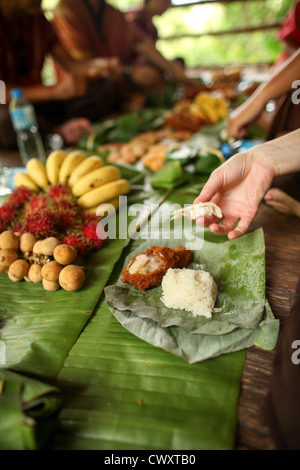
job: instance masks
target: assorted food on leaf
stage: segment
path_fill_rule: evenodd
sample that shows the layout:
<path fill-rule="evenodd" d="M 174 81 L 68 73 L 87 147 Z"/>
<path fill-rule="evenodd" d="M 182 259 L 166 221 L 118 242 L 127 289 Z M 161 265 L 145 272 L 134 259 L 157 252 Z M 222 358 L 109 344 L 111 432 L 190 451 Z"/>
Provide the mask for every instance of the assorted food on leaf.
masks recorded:
<path fill-rule="evenodd" d="M 126 267 L 123 269 L 121 281 L 144 291 L 152 287 L 162 286 L 162 295 L 161 300 L 166 307 L 176 309 L 185 310 L 192 313 L 195 316 L 204 316 L 208 318 L 212 316 L 213 309 L 218 293 L 216 284 L 213 278 L 208 272 L 186 268 L 192 260 L 192 251 L 187 249 L 183 246 L 178 246 L 173 249 L 168 247 L 153 246 L 146 249 L 146 251 L 137 255 L 130 259 Z"/>
<path fill-rule="evenodd" d="M 194 133 L 199 131 L 204 126 L 213 125 L 228 117 L 228 105 L 227 100 L 220 96 L 210 92 L 205 91 L 199 93 L 192 99 L 184 99 L 175 104 L 171 114 L 166 119 L 166 125 L 178 130 L 190 131 Z"/>
<path fill-rule="evenodd" d="M 169 308 L 184 310 L 190 312 L 195 316 L 204 316 L 208 318 L 211 318 L 218 292 L 216 284 L 211 274 L 202 270 L 184 269 L 174 269 L 170 268 L 162 279 L 162 295 L 161 299 L 165 306 Z"/>
<path fill-rule="evenodd" d="M 173 249 L 166 247 L 153 246 L 148 248 L 145 252 L 138 255 L 132 258 L 122 272 L 122 282 L 132 285 L 143 291 L 152 287 L 161 285 L 162 279 L 169 268 L 182 268 L 186 266 L 190 263 L 192 256 L 192 251 L 187 249 L 183 246 L 178 246 Z"/>
<path fill-rule="evenodd" d="M 155 171 L 163 165 L 165 161 L 167 150 L 178 147 L 181 143 L 190 139 L 192 135 L 192 133 L 188 131 L 174 131 L 168 128 L 164 128 L 159 130 L 142 133 L 137 135 L 128 142 L 118 146 L 113 147 L 109 145 L 100 146 L 98 150 L 101 151 L 109 150 L 107 161 L 113 163 L 121 163 L 132 164 L 141 159 L 143 161 L 144 165 Z M 160 165 L 156 162 L 159 161 Z"/>

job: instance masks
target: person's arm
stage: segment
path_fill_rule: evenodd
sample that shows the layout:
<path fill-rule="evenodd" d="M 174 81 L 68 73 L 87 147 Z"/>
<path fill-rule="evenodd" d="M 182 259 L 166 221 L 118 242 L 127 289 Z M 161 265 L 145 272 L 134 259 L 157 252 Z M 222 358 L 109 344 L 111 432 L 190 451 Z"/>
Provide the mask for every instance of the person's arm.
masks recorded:
<path fill-rule="evenodd" d="M 87 55 L 83 58 L 77 60 L 72 57 L 62 44 L 56 44 L 52 51 L 52 56 L 61 66 L 65 70 L 76 77 L 89 79 L 90 78 L 104 77 L 108 78 L 111 77 L 113 78 L 121 74 L 123 69 L 118 58 L 114 57 L 106 58 L 100 58 L 90 59 Z"/>
<path fill-rule="evenodd" d="M 183 68 L 177 64 L 164 58 L 162 54 L 157 50 L 154 43 L 149 39 L 145 38 L 137 43 L 135 48 L 137 52 L 147 58 L 152 64 L 165 71 L 168 72 L 181 83 L 196 87 L 197 85 L 194 81 L 187 76 Z"/>
<path fill-rule="evenodd" d="M 84 94 L 86 90 L 86 84 L 84 80 L 81 80 L 69 74 L 65 74 L 55 85 L 47 86 L 42 84 L 38 84 L 29 86 L 24 86 L 17 83 L 15 84 L 8 84 L 6 89 L 7 99 L 7 103 L 9 103 L 11 98 L 10 95 L 10 91 L 14 88 L 22 88 L 25 95 L 32 103 L 36 103 L 45 101 L 62 100 L 66 100 L 74 97 L 79 96 Z"/>
<path fill-rule="evenodd" d="M 215 203 L 221 208 L 224 217 L 220 225 L 213 219 L 204 221 L 211 231 L 217 234 L 228 234 L 228 239 L 234 239 L 246 233 L 257 212 L 262 199 L 270 187 L 275 176 L 296 172 L 300 170 L 300 129 L 282 137 L 254 147 L 247 152 L 243 152 L 232 157 L 214 171 L 198 197 L 195 199 L 194 203 L 211 201 Z M 198 221 L 203 224 L 203 219 Z"/>
<path fill-rule="evenodd" d="M 256 118 L 260 115 L 269 101 L 277 98 L 290 91 L 294 81 L 300 78 L 300 48 L 295 54 L 294 54 L 267 78 L 256 90 L 253 94 L 246 102 L 231 113 L 228 122 L 227 133 L 229 137 L 240 137 L 245 133 L 244 128 Z"/>

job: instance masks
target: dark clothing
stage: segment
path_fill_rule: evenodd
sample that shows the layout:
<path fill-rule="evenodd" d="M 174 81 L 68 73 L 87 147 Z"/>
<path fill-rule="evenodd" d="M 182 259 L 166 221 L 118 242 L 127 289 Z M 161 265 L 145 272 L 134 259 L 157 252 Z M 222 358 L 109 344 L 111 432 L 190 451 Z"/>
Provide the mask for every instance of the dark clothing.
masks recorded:
<path fill-rule="evenodd" d="M 115 91 L 112 85 L 106 79 L 102 79 L 88 85 L 87 93 L 84 96 L 63 101 L 52 101 L 42 102 L 35 105 L 35 109 L 41 135 L 44 137 L 53 132 L 54 128 L 69 120 L 76 118 L 84 117 L 93 122 L 100 120 L 109 114 L 114 106 L 115 100 Z M 12 150 L 17 148 L 16 134 L 13 128 L 7 105 L 0 105 L 0 149 Z"/>
<path fill-rule="evenodd" d="M 54 11 L 54 17 L 53 24 L 58 35 L 62 43 L 72 56 L 76 50 L 88 52 L 90 56 L 94 58 L 103 57 L 118 57 L 122 63 L 127 64 L 131 62 L 135 57 L 135 45 L 138 40 L 137 35 L 132 27 L 127 22 L 123 13 L 110 5 L 104 3 L 104 8 L 96 17 L 84 0 L 60 0 Z"/>
<path fill-rule="evenodd" d="M 46 56 L 52 52 L 54 47 L 59 44 L 59 40 L 51 23 L 47 20 L 42 12 L 38 15 L 28 16 L 13 25 L 9 24 L 0 11 L 0 78 L 9 86 L 17 87 L 42 85 L 42 71 Z M 45 136 L 53 131 L 56 127 L 69 120 L 80 117 L 88 119 L 93 122 L 100 120 L 110 113 L 116 100 L 114 87 L 106 79 L 101 79 L 88 85 L 87 91 L 84 96 L 66 100 L 41 102 L 34 105 L 41 135 Z M 16 148 L 16 136 L 12 125 L 7 106 L 0 105 L 0 149 L 11 149 Z"/>
<path fill-rule="evenodd" d="M 126 14 L 126 18 L 134 28 L 137 34 L 141 37 L 144 35 L 147 37 L 152 39 L 155 44 L 159 38 L 158 31 L 154 24 L 152 20 L 149 21 L 147 13 L 142 9 L 138 9 L 140 10 L 135 10 L 131 11 Z"/>
<path fill-rule="evenodd" d="M 281 135 L 287 133 L 294 131 L 300 128 L 300 105 L 295 102 L 293 104 L 293 95 L 296 90 L 292 89 L 290 93 L 280 98 L 277 103 L 275 115 L 270 129 L 267 136 L 267 140 L 272 140 Z M 300 202 L 300 172 L 290 174 L 277 176 L 273 181 L 272 186 L 279 188 Z"/>
<path fill-rule="evenodd" d="M 285 323 L 280 334 L 273 365 L 273 371 L 270 389 L 264 409 L 264 415 L 274 440 L 279 450 L 300 450 L 300 279 L 297 288 L 295 302 Z"/>
<path fill-rule="evenodd" d="M 47 20 L 42 12 L 38 15 L 26 17 L 13 27 L 7 23 L 0 10 L 0 80 L 2 80 L 7 84 L 16 85 L 20 86 L 33 85 L 42 83 L 41 73 L 44 65 L 45 57 L 50 54 L 54 46 L 58 43 L 58 39 L 52 26 Z"/>
<path fill-rule="evenodd" d="M 298 104 L 299 96 L 295 102 L 295 94 L 299 95 L 296 89 L 292 89 L 287 95 L 285 95 L 278 100 L 276 107 L 275 115 L 270 129 L 268 133 L 267 140 L 272 140 L 281 134 L 291 132 L 300 128 L 300 102 Z"/>

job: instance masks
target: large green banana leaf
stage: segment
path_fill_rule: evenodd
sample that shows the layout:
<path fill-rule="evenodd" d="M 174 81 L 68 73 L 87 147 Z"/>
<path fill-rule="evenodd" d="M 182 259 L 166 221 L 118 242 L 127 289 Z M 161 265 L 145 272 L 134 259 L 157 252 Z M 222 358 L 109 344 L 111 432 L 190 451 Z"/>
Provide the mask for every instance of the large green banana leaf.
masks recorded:
<path fill-rule="evenodd" d="M 212 318 L 194 317 L 191 313 L 173 309 L 167 309 L 161 301 L 162 291 L 161 286 L 142 292 L 135 287 L 126 285 L 119 279 L 117 284 L 105 287 L 106 302 L 117 319 L 130 331 L 142 339 L 173 353 L 192 363 L 222 354 L 248 347 L 255 343 L 262 320 L 264 326 L 270 325 L 270 336 L 267 344 L 275 346 L 277 338 L 279 325 L 272 315 L 267 315 L 265 308 L 265 250 L 263 233 L 261 229 L 235 240 L 216 244 L 204 240 L 202 248 L 194 252 L 194 262 L 191 267 L 195 269 L 201 268 L 211 273 L 215 280 L 218 287 L 218 295 L 216 307 L 221 308 L 221 312 L 213 313 Z M 127 265 L 130 258 L 143 251 L 150 245 L 167 246 L 174 246 L 177 242 L 173 240 L 148 240 L 137 247 L 130 253 L 123 265 Z"/>
<path fill-rule="evenodd" d="M 89 258 L 85 264 L 86 282 L 81 290 L 69 293 L 63 290 L 55 292 L 48 292 L 43 289 L 42 285 L 23 282 L 17 283 L 11 282 L 6 274 L 0 274 L 0 285 L 1 339 L 5 345 L 6 359 L 4 367 L 43 377 L 55 378 L 61 367 L 68 353 L 77 339 L 98 301 L 102 291 L 115 264 L 128 240 L 114 240 Z"/>
<path fill-rule="evenodd" d="M 13 372 L 2 369 L 0 372 L 0 412 L 1 416 L 0 427 L 0 450 L 36 450 L 38 446 L 43 444 L 48 440 L 52 430 L 51 426 L 52 422 L 47 419 L 60 408 L 60 399 L 58 395 L 58 389 L 52 385 L 49 385 Z M 47 424 L 47 428 L 43 425 L 43 433 L 40 432 L 37 441 L 36 426 L 36 420 L 42 420 Z M 44 435 L 45 429 L 47 430 Z"/>
<path fill-rule="evenodd" d="M 116 238 L 108 241 L 102 249 L 91 254 L 84 262 L 86 280 L 83 288 L 76 292 L 69 293 L 63 290 L 55 292 L 48 292 L 43 289 L 42 285 L 24 282 L 16 283 L 11 282 L 5 273 L 0 275 L 0 337 L 1 345 L 5 347 L 5 362 L 0 367 L 10 368 L 23 373 L 29 373 L 40 377 L 51 378 L 56 377 L 67 355 L 87 322 L 97 303 L 113 269 L 129 239 L 126 232 L 119 237 L 120 224 L 118 215 L 116 221 Z M 151 204 L 155 204 L 164 198 L 163 192 L 153 191 L 147 193 L 143 191 L 144 184 L 133 190 L 129 201 L 143 203 L 147 197 L 148 204 L 144 215 L 145 221 L 151 210 Z M 141 179 L 141 173 L 128 167 L 120 166 L 122 175 L 130 180 Z M 126 223 L 134 222 L 134 217 L 128 216 L 126 211 Z"/>
<path fill-rule="evenodd" d="M 1 277 L 0 298 L 3 322 L 0 339 L 5 342 L 8 363 L 4 367 L 12 366 L 21 375 L 32 374 L 43 380 L 56 378 L 55 385 L 62 393 L 62 405 L 53 434 L 53 440 L 48 442 L 48 448 L 61 449 L 231 449 L 234 442 L 238 393 L 245 356 L 245 350 L 224 355 L 195 364 L 189 364 L 180 357 L 146 342 L 123 327 L 108 308 L 101 293 L 110 275 L 109 286 L 116 283 L 125 260 L 136 244 L 125 239 L 110 241 L 106 248 L 100 251 L 87 270 L 86 288 L 76 294 L 77 302 L 69 294 L 60 291 L 61 301 L 55 305 L 56 296 L 43 292 L 44 301 L 41 305 L 39 286 L 24 284 L 14 285 Z M 1 415 L 7 424 L 5 439 L 1 437 L 4 448 L 34 448 L 35 444 L 33 437 L 34 421 L 30 421 L 31 430 L 28 435 L 22 428 L 32 417 L 20 398 L 24 381 L 7 376 L 2 378 L 2 393 L 0 397 Z M 195 186 L 180 188 L 169 195 L 169 203 L 191 203 L 202 187 L 202 182 Z M 267 319 L 272 315 L 267 304 L 267 316 L 256 343 L 263 346 L 270 337 Z M 13 392 L 11 397 L 13 401 L 4 413 L 11 384 Z M 157 193 L 152 202 L 162 202 L 167 195 Z M 216 243 L 215 236 L 205 233 L 205 237 Z M 142 198 L 133 195 L 130 202 L 139 202 Z M 22 293 L 8 291 L 17 287 L 22 289 Z M 25 289 L 32 289 L 31 296 L 26 296 Z M 148 187 L 141 197 L 147 198 Z M 85 294 L 80 300 L 80 292 Z M 50 399 L 52 390 L 48 389 Z M 34 403 L 34 393 L 31 397 Z"/>
<path fill-rule="evenodd" d="M 192 365 L 177 357 L 151 345 L 131 334 L 116 320 L 102 300 L 84 331 L 70 353 L 58 378 L 58 386 L 64 391 L 62 408 L 58 418 L 58 426 L 55 431 L 52 445 L 53 449 L 102 450 L 145 450 L 232 449 L 234 442 L 236 423 L 236 413 L 239 387 L 245 356 L 244 351 L 221 356 L 215 359 Z"/>
<path fill-rule="evenodd" d="M 226 341 L 221 340 L 224 354 L 208 359 L 219 354 L 218 343 L 209 343 L 212 338 L 202 336 L 202 344 L 190 342 L 190 353 L 203 355 L 200 363 L 189 364 L 182 354 L 170 354 L 168 348 L 162 348 L 161 341 L 173 343 L 162 328 L 154 328 L 152 320 L 137 318 L 143 325 L 136 325 L 136 318 L 127 317 L 124 329 L 120 315 L 116 319 L 102 298 L 90 321 L 70 353 L 58 378 L 58 384 L 64 392 L 64 405 L 58 418 L 58 427 L 54 434 L 53 449 L 102 449 L 106 450 L 139 449 L 181 450 L 186 449 L 229 449 L 233 447 L 235 433 L 237 400 L 240 380 L 245 358 L 245 348 L 255 343 L 265 349 L 274 347 L 278 331 L 278 322 L 273 318 L 268 302 L 258 330 L 248 330 L 241 336 L 239 329 L 229 334 L 237 336 L 234 346 L 242 351 L 228 353 L 233 349 L 232 337 L 225 350 Z M 132 251 L 132 246 L 141 242 L 136 241 L 127 246 L 108 283 L 114 286 L 118 281 L 123 265 Z M 253 236 L 263 250 L 262 232 L 258 231 Z M 213 336 L 214 340 L 223 337 Z"/>

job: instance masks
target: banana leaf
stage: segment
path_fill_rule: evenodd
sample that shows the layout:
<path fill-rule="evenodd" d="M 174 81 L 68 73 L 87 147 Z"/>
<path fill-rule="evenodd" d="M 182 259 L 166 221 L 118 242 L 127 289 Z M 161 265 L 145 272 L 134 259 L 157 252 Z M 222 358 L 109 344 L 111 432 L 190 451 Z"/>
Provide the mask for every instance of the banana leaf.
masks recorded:
<path fill-rule="evenodd" d="M 188 182 L 191 179 L 192 175 L 183 169 L 179 161 L 175 160 L 176 161 L 169 161 L 159 170 L 155 174 L 152 179 L 151 183 L 153 188 L 158 189 L 163 189 L 168 190 L 173 189 Z"/>
<path fill-rule="evenodd" d="M 188 145 L 184 145 L 177 149 L 172 149 L 167 152 L 166 156 L 166 160 L 169 161 L 177 161 L 183 166 L 189 163 L 193 162 L 197 155 L 198 151 L 197 149 L 189 147 Z"/>
<path fill-rule="evenodd" d="M 85 263 L 86 282 L 81 290 L 69 293 L 63 290 L 55 292 L 48 292 L 43 289 L 42 285 L 24 282 L 16 283 L 11 282 L 6 274 L 0 274 L 0 319 L 1 323 L 0 340 L 5 344 L 5 364 L 1 366 L 25 373 L 31 373 L 42 377 L 55 378 L 61 367 L 67 355 L 87 322 L 99 299 L 116 261 L 118 260 L 128 240 L 111 240 L 100 250 L 92 254 Z"/>
<path fill-rule="evenodd" d="M 210 153 L 206 154 L 208 155 L 200 155 L 195 164 L 195 171 L 198 173 L 202 173 L 210 175 L 210 173 L 216 169 L 222 163 L 220 159 L 217 155 Z"/>
<path fill-rule="evenodd" d="M 183 314 L 181 310 L 171 309 L 166 309 L 161 300 L 162 292 L 161 287 L 152 288 L 145 292 L 131 286 L 126 286 L 119 280 L 118 285 L 107 287 L 105 291 L 108 303 L 118 310 L 128 310 L 143 318 L 149 318 L 159 323 L 161 327 L 179 326 L 192 334 L 205 334 L 218 335 L 227 333 L 237 328 L 252 329 L 258 327 L 262 317 L 265 304 L 265 283 L 264 242 L 262 229 L 238 239 L 234 242 L 230 241 L 218 245 L 204 240 L 202 248 L 193 252 L 193 262 L 186 268 L 197 269 L 203 269 L 211 274 L 214 278 L 218 288 L 218 297 L 215 307 L 222 310 L 213 314 L 212 318 L 195 317 L 189 312 Z M 130 254 L 130 258 L 146 250 L 147 246 L 173 246 L 179 243 L 175 240 L 148 240 Z M 128 264 L 128 258 L 124 265 Z M 182 239 L 181 243 L 186 243 Z"/>
<path fill-rule="evenodd" d="M 264 239 L 262 229 L 235 240 L 217 244 L 205 241 L 201 249 L 194 252 L 194 263 L 190 267 L 194 269 L 203 269 L 211 273 L 218 286 L 218 298 L 215 306 L 222 309 L 221 312 L 213 313 L 212 318 L 194 317 L 191 313 L 173 309 L 167 309 L 161 301 L 162 291 L 160 286 L 144 292 L 132 286 L 124 285 L 119 278 L 117 285 L 112 285 L 105 288 L 106 303 L 119 321 L 130 331 L 144 340 L 178 355 L 191 363 L 197 362 L 218 355 L 252 346 L 260 332 L 260 326 L 263 321 L 265 335 L 267 339 L 266 346 L 276 343 L 278 331 L 278 321 L 268 316 L 265 307 L 265 276 Z M 142 244 L 129 254 L 123 265 L 127 265 L 130 258 L 145 250 L 147 246 L 155 245 L 162 246 L 175 246 L 176 240 L 153 240 Z M 264 347 L 265 343 L 262 339 L 260 344 Z M 271 329 L 266 329 L 269 324 Z"/>
<path fill-rule="evenodd" d="M 52 385 L 46 384 L 34 379 L 20 375 L 16 373 L 2 369 L 0 372 L 0 412 L 1 416 L 0 427 L 0 450 L 36 450 L 48 440 L 52 422 L 48 419 L 58 412 L 61 404 L 57 388 Z M 43 426 L 38 426 L 39 432 L 37 436 L 37 423 L 43 423 Z"/>
<path fill-rule="evenodd" d="M 52 449 L 81 450 L 190 450 L 233 449 L 236 427 L 236 414 L 241 376 L 245 359 L 245 347 L 255 344 L 261 347 L 273 348 L 276 342 L 278 325 L 267 302 L 259 329 L 246 331 L 241 337 L 239 329 L 222 336 L 192 335 L 181 329 L 180 336 L 188 336 L 190 340 L 198 336 L 198 342 L 188 341 L 190 348 L 186 353 L 201 354 L 200 362 L 189 364 L 181 350 L 178 355 L 170 353 L 167 347 L 163 349 L 160 341 L 165 341 L 165 345 L 173 345 L 179 336 L 175 334 L 175 328 L 162 328 L 152 320 L 139 318 L 125 312 L 120 312 L 125 321 L 119 315 L 114 315 L 105 303 L 103 295 L 84 331 L 70 352 L 58 377 L 57 384 L 62 391 L 63 404 L 51 445 Z M 116 265 L 108 284 L 115 285 L 126 260 L 141 240 L 135 240 L 125 248 L 122 257 Z M 228 337 L 226 354 L 215 355 L 218 344 L 209 340 L 226 343 Z M 220 244 L 225 239 L 211 234 Z M 240 351 L 232 352 L 234 335 L 234 346 Z"/>
<path fill-rule="evenodd" d="M 113 316 L 102 299 L 92 318 L 70 353 L 58 377 L 57 384 L 63 392 L 63 406 L 58 417 L 58 426 L 54 433 L 51 447 L 56 450 L 170 450 L 233 449 L 236 426 L 236 412 L 241 376 L 245 358 L 245 350 L 230 354 L 197 364 L 190 365 L 180 358 L 141 340 L 126 330 Z"/>

